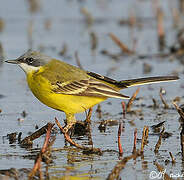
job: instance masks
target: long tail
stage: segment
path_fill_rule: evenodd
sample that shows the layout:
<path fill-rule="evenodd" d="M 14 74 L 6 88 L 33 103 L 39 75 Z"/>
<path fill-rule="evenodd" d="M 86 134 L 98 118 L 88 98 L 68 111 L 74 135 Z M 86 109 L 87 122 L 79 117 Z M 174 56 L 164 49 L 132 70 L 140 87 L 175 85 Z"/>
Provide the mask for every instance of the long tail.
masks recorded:
<path fill-rule="evenodd" d="M 133 86 L 141 85 L 146 84 L 157 83 L 161 82 L 174 81 L 179 79 L 179 77 L 177 76 L 160 76 L 156 77 L 152 77 L 142 78 L 136 79 L 124 80 L 117 82 L 117 86 L 120 88 L 125 88 Z"/>

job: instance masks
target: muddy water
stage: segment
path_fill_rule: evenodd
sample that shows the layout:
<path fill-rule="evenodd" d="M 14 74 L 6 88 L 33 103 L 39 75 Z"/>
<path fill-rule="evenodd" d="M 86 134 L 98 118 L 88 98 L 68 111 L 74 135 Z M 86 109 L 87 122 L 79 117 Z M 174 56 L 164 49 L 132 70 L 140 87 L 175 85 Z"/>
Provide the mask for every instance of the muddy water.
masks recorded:
<path fill-rule="evenodd" d="M 178 71 L 181 80 L 177 82 L 149 85 L 142 87 L 138 95 L 139 99 L 134 102 L 132 109 L 139 112 L 133 115 L 127 114 L 124 120 L 124 130 L 122 133 L 121 140 L 125 157 L 131 154 L 133 146 L 133 132 L 136 127 L 138 131 L 138 139 L 141 139 L 143 126 L 151 126 L 160 122 L 165 121 L 165 131 L 172 133 L 171 137 L 164 139 L 158 153 L 154 154 L 154 147 L 158 140 L 158 135 L 154 134 L 150 127 L 149 142 L 144 151 L 144 157 L 129 161 L 121 172 L 120 177 L 127 179 L 149 179 L 151 171 L 159 172 L 154 164 L 154 160 L 163 166 L 169 176 L 171 173 L 182 175 L 183 171 L 183 163 L 180 151 L 180 125 L 178 121 L 179 116 L 173 106 L 171 102 L 176 96 L 181 97 L 181 105 L 183 101 L 182 77 L 183 67 L 174 56 L 171 62 L 169 57 L 163 58 L 151 55 L 159 53 L 158 49 L 157 30 L 155 15 L 152 2 L 135 0 L 129 1 L 87 1 L 40 1 L 40 9 L 35 13 L 29 12 L 29 6 L 28 1 L 10 0 L 0 2 L 0 16 L 3 20 L 5 25 L 3 30 L 0 34 L 0 41 L 3 47 L 5 58 L 11 59 L 19 56 L 31 47 L 38 50 L 42 50 L 45 54 L 62 59 L 67 62 L 76 65 L 74 54 L 77 50 L 81 63 L 84 68 L 117 79 L 126 79 L 146 76 L 167 75 Z M 22 138 L 35 131 L 35 126 L 42 127 L 48 122 L 54 122 L 54 117 L 58 117 L 63 125 L 64 114 L 49 108 L 42 104 L 33 96 L 29 90 L 25 80 L 25 76 L 21 69 L 15 66 L 3 63 L 0 67 L 0 108 L 2 111 L 0 114 L 0 120 L 1 124 L 0 129 L 0 170 L 14 168 L 21 171 L 22 167 L 30 170 L 34 166 L 34 161 L 31 155 L 36 155 L 42 145 L 44 140 L 44 135 L 35 141 L 33 147 L 29 149 L 21 148 L 17 142 L 10 144 L 6 136 L 8 133 L 17 132 L 22 132 Z M 116 99 L 110 99 L 101 104 L 102 114 L 102 118 L 98 119 L 95 106 L 92 118 L 92 139 L 95 147 L 101 148 L 104 152 L 102 156 L 96 155 L 85 155 L 79 150 L 69 145 L 65 146 L 64 138 L 62 134 L 57 134 L 53 148 L 60 148 L 60 150 L 52 152 L 53 158 L 53 163 L 47 166 L 43 163 L 42 169 L 45 173 L 47 167 L 50 178 L 56 179 L 59 177 L 78 177 L 86 179 L 105 179 L 119 160 L 117 141 L 118 122 L 122 120 L 122 114 L 121 101 Z M 151 58 L 139 59 L 137 55 L 129 56 L 120 56 L 118 60 L 114 60 L 110 57 L 104 55 L 100 52 L 105 49 L 111 53 L 117 54 L 121 51 L 107 35 L 111 32 L 118 36 L 129 48 L 133 47 L 134 38 L 136 41 L 136 50 L 137 54 L 145 54 L 151 56 Z M 173 21 L 171 11 L 171 7 L 177 7 L 177 1 L 170 3 L 166 1 L 160 4 L 164 11 L 164 25 L 166 33 L 166 41 L 168 46 L 174 43 L 177 30 L 173 28 Z M 171 109 L 164 109 L 159 96 L 159 90 L 161 85 L 167 91 L 164 96 Z M 107 126 L 106 132 L 100 132 L 98 128 L 101 121 L 111 119 L 117 122 L 111 126 Z M 136 16 L 138 23 L 132 27 L 126 24 L 120 26 L 119 21 L 123 19 L 127 20 L 131 15 Z M 90 33 L 94 31 L 98 41 L 97 48 L 92 52 L 91 48 Z M 91 25 L 87 24 L 86 18 L 81 12 L 81 8 L 86 8 L 91 15 L 94 21 Z M 88 139 L 85 135 L 84 137 L 75 137 L 74 140 L 79 143 L 84 145 L 88 145 Z M 152 70 L 149 74 L 144 74 L 143 69 L 143 63 L 147 63 L 152 66 Z M 169 153 L 170 151 L 176 159 L 176 164 L 166 163 L 167 158 L 170 160 Z M 156 99 L 160 107 L 155 110 L 149 107 L 153 104 L 152 98 Z M 59 54 L 64 44 L 68 45 L 65 55 L 61 57 Z M 137 88 L 132 88 L 122 91 L 127 95 L 131 95 Z M 85 114 L 76 115 L 78 120 L 85 120 Z M 21 114 L 24 110 L 28 114 L 25 118 Z M 141 144 L 139 140 L 136 147 L 139 149 Z M 26 172 L 22 178 L 26 180 Z"/>

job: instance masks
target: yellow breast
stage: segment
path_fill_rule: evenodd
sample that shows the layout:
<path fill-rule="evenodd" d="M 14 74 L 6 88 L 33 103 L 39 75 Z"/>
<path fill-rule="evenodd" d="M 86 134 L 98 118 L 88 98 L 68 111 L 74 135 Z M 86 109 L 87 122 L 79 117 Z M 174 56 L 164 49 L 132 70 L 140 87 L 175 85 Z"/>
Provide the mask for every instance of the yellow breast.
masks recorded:
<path fill-rule="evenodd" d="M 85 96 L 80 96 L 70 95 L 58 94 L 52 91 L 52 86 L 50 82 L 46 79 L 39 73 L 33 74 L 35 73 L 31 73 L 27 74 L 27 80 L 29 87 L 34 95 L 38 98 L 41 102 L 50 107 L 58 110 L 63 111 L 66 113 L 70 113 L 74 114 L 77 113 L 82 112 L 99 103 L 103 101 L 108 98 L 91 97 Z"/>

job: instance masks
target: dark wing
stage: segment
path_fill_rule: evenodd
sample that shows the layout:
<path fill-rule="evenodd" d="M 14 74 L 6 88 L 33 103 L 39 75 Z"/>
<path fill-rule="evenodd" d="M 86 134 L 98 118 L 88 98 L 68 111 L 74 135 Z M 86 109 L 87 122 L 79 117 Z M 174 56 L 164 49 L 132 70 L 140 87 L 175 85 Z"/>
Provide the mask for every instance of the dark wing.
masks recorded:
<path fill-rule="evenodd" d="M 102 97 L 106 97 L 123 98 L 129 98 L 129 97 L 119 93 L 117 90 L 112 87 L 93 78 L 89 78 L 89 79 L 71 81 L 63 82 L 56 82 L 56 84 L 52 84 L 53 90 L 55 93 L 62 94 L 70 95 L 85 96 Z"/>
<path fill-rule="evenodd" d="M 115 80 L 105 76 L 92 72 L 87 71 L 87 74 L 92 77 L 96 79 L 98 79 L 105 82 L 112 84 L 118 87 L 119 87 L 119 86 L 119 82 Z M 120 86 L 122 88 L 127 88 L 128 87 L 125 83 L 123 87 L 123 85 Z"/>
<path fill-rule="evenodd" d="M 88 75 L 95 78 L 100 80 L 111 84 L 116 86 L 116 87 L 121 89 L 126 88 L 133 86 L 136 86 L 145 84 L 149 84 L 163 82 L 174 81 L 179 79 L 179 77 L 177 76 L 165 76 L 149 77 L 143 78 L 133 79 L 118 81 L 115 80 L 107 77 L 105 76 L 100 75 L 92 72 L 87 72 Z"/>

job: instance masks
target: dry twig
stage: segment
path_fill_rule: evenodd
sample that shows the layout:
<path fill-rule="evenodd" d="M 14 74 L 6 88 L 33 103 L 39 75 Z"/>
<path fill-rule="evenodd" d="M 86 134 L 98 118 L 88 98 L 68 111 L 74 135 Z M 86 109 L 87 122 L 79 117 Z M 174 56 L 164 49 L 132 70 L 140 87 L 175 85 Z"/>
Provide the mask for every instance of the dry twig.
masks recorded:
<path fill-rule="evenodd" d="M 154 162 L 154 164 L 157 168 L 158 170 L 161 174 L 159 175 L 163 175 L 161 177 L 159 176 L 161 179 L 168 180 L 172 180 L 172 178 L 170 178 L 170 176 L 166 173 L 166 169 L 156 162 Z"/>
<path fill-rule="evenodd" d="M 119 162 L 117 164 L 113 169 L 109 175 L 108 174 L 107 180 L 113 180 L 118 179 L 119 175 L 121 171 L 125 166 L 128 161 L 132 159 L 136 159 L 139 155 L 140 157 L 140 153 L 137 152 L 129 156 L 125 157 Z"/>
<path fill-rule="evenodd" d="M 124 101 L 121 102 L 121 103 L 123 111 L 123 117 L 125 120 L 126 110 L 126 106 Z"/>
<path fill-rule="evenodd" d="M 35 132 L 29 136 L 26 137 L 19 143 L 23 146 L 28 146 L 33 144 L 33 140 L 37 139 L 38 138 L 42 135 L 46 133 L 48 129 L 48 127 L 52 125 L 52 126 L 55 125 L 51 123 L 47 123 L 47 124 Z"/>
<path fill-rule="evenodd" d="M 95 33 L 93 32 L 90 33 L 91 46 L 91 50 L 94 51 L 96 50 L 98 43 L 97 37 Z"/>
<path fill-rule="evenodd" d="M 81 14 L 83 14 L 85 18 L 85 22 L 86 22 L 88 26 L 92 25 L 94 21 L 94 19 L 91 14 L 88 10 L 89 9 L 87 9 L 83 7 L 83 8 L 80 9 Z"/>
<path fill-rule="evenodd" d="M 123 154 L 123 151 L 121 143 L 121 135 L 122 129 L 122 125 L 123 124 L 119 123 L 118 134 L 118 144 L 119 154 L 120 158 Z"/>
<path fill-rule="evenodd" d="M 164 126 L 160 134 L 157 144 L 156 143 L 154 152 L 157 153 L 161 145 L 162 136 L 163 136 L 165 130 Z"/>
<path fill-rule="evenodd" d="M 169 107 L 169 106 L 165 100 L 164 99 L 162 93 L 162 88 L 160 88 L 160 94 L 159 92 L 160 97 L 165 109 L 168 109 Z"/>
<path fill-rule="evenodd" d="M 184 160 L 184 126 L 182 126 L 182 129 L 180 133 L 180 141 L 181 147 L 182 157 Z"/>
<path fill-rule="evenodd" d="M 98 118 L 101 119 L 102 117 L 102 113 L 101 106 L 102 105 L 98 104 L 96 111 L 98 114 Z"/>
<path fill-rule="evenodd" d="M 80 69 L 83 69 L 82 64 L 81 66 L 80 60 L 78 56 L 78 52 L 76 50 L 75 53 L 75 57 L 77 65 Z"/>
<path fill-rule="evenodd" d="M 90 108 L 89 109 L 88 114 L 87 114 L 85 122 L 88 123 L 92 124 L 91 123 L 92 110 L 94 109 Z"/>
<path fill-rule="evenodd" d="M 140 88 L 137 88 L 137 89 L 130 99 L 129 100 L 126 108 L 126 112 L 130 112 L 131 110 L 131 108 L 132 104 L 136 97 L 139 92 Z"/>
<path fill-rule="evenodd" d="M 28 0 L 29 8 L 29 9 L 31 13 L 35 13 L 39 11 L 41 8 L 41 1 L 39 0 Z"/>
<path fill-rule="evenodd" d="M 40 177 L 38 178 L 43 179 L 41 169 L 41 163 L 43 155 L 48 149 L 50 136 L 51 134 L 51 130 L 54 125 L 55 124 L 50 123 L 46 124 L 48 125 L 47 129 L 46 138 L 45 136 L 45 141 L 41 150 L 36 160 L 33 168 L 29 175 L 29 179 L 32 179 L 33 177 L 36 173 L 38 170 L 40 173 L 39 172 L 40 176 Z"/>
<path fill-rule="evenodd" d="M 178 112 L 182 119 L 184 120 L 184 113 L 182 109 L 173 101 L 173 104 Z"/>
<path fill-rule="evenodd" d="M 0 18 L 0 32 L 4 32 L 3 31 L 5 27 L 5 23 L 4 19 Z"/>
<path fill-rule="evenodd" d="M 141 149 L 140 152 L 143 153 L 144 149 L 144 147 L 147 143 L 148 136 L 149 128 L 148 126 L 144 126 L 143 132 L 142 135 L 141 145 Z"/>
<path fill-rule="evenodd" d="M 172 154 L 172 152 L 169 152 L 169 154 L 172 160 L 172 164 L 175 164 L 176 162 Z"/>
<path fill-rule="evenodd" d="M 123 52 L 129 54 L 129 55 L 134 54 L 135 54 L 135 52 L 131 50 L 123 43 L 119 40 L 117 36 L 116 37 L 113 33 L 109 33 L 109 35 L 114 42 L 119 46 L 122 51 Z"/>
<path fill-rule="evenodd" d="M 67 44 L 65 42 L 62 46 L 61 50 L 59 52 L 60 57 L 61 56 L 65 56 L 67 54 L 68 48 Z"/>
<path fill-rule="evenodd" d="M 137 137 L 137 128 L 135 128 L 134 133 L 134 142 L 133 149 L 132 153 L 135 154 L 136 153 L 136 149 Z"/>
<path fill-rule="evenodd" d="M 159 107 L 156 100 L 153 98 L 152 97 L 153 105 L 154 110 L 155 109 Z"/>
<path fill-rule="evenodd" d="M 159 43 L 160 50 L 164 50 L 163 49 L 165 45 L 165 37 L 164 22 L 164 17 L 163 12 L 161 8 L 157 8 L 157 29 L 158 33 Z"/>
<path fill-rule="evenodd" d="M 156 15 L 157 21 L 157 25 L 158 41 L 159 49 L 162 51 L 165 45 L 165 37 L 164 22 L 164 15 L 163 11 L 160 6 L 158 2 L 160 1 L 153 1 L 153 7 Z"/>
<path fill-rule="evenodd" d="M 89 145 L 92 145 L 93 148 L 93 143 L 91 133 L 91 120 L 92 112 L 92 108 L 89 108 L 89 110 L 86 118 L 85 123 L 87 127 L 87 132 L 89 141 Z"/>

